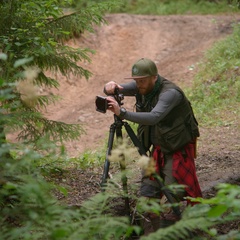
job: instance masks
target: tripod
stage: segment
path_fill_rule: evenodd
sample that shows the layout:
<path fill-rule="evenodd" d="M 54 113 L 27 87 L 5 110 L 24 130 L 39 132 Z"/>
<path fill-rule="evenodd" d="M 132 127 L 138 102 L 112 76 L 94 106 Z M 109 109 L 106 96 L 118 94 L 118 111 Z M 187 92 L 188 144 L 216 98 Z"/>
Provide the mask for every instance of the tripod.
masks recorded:
<path fill-rule="evenodd" d="M 146 150 L 144 148 L 141 144 L 139 140 L 129 124 L 126 122 L 122 120 L 117 116 L 114 113 L 114 122 L 110 127 L 108 142 L 107 148 L 106 157 L 104 165 L 104 169 L 102 177 L 101 184 L 103 191 L 109 177 L 109 169 L 110 165 L 109 158 L 113 146 L 115 132 L 117 138 L 122 138 L 122 127 L 124 126 L 130 138 L 137 149 L 140 155 L 144 155 L 147 156 Z M 125 207 L 126 213 L 129 217 L 130 215 L 130 208 L 128 194 L 127 179 L 126 175 L 122 175 L 122 182 L 123 190 L 125 194 L 124 201 L 125 199 Z M 159 185 L 160 185 L 162 192 L 166 197 L 170 203 L 174 203 L 174 199 L 173 194 L 166 190 L 162 181 L 159 180 L 159 177 L 154 178 L 157 180 Z M 172 206 L 172 208 L 176 215 L 180 217 L 182 215 L 178 206 Z M 125 164 L 121 163 L 120 162 L 120 167 L 121 171 L 125 171 Z"/>
<path fill-rule="evenodd" d="M 137 138 L 137 137 L 134 132 L 130 126 L 127 122 L 123 121 L 117 116 L 114 113 L 114 122 L 110 127 L 108 142 L 107 148 L 106 157 L 104 165 L 104 169 L 101 182 L 102 189 L 104 190 L 104 186 L 105 186 L 109 177 L 109 171 L 110 163 L 108 157 L 110 156 L 113 145 L 115 133 L 116 133 L 116 137 L 122 139 L 122 127 L 124 126 L 129 136 L 134 144 L 138 149 L 139 154 L 141 155 L 146 154 L 145 150 L 143 148 Z M 125 194 L 124 201 L 125 199 L 125 210 L 127 215 L 130 216 L 130 208 L 128 195 L 127 178 L 123 173 L 122 178 L 122 182 L 123 190 Z M 125 171 L 125 165 L 122 160 L 120 163 L 120 167 L 121 171 Z"/>

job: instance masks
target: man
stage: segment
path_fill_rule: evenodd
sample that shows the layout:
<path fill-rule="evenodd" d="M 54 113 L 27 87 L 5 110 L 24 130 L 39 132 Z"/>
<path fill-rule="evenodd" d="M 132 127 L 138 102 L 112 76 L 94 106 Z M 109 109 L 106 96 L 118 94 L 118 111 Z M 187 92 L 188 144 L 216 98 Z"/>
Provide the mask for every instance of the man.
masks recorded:
<path fill-rule="evenodd" d="M 133 79 L 131 82 L 120 85 L 113 81 L 108 82 L 104 88 L 104 92 L 108 95 L 114 94 L 115 88 L 119 88 L 119 92 L 126 96 L 136 96 L 136 112 L 131 112 L 120 106 L 114 98 L 108 96 L 108 109 L 121 118 L 139 124 L 138 129 L 138 138 L 146 150 L 149 151 L 152 146 L 151 154 L 155 161 L 156 171 L 162 178 L 165 185 L 168 185 L 176 183 L 185 185 L 185 191 L 179 191 L 174 196 L 175 201 L 179 202 L 186 196 L 197 197 L 201 197 L 201 191 L 196 174 L 194 159 L 195 158 L 196 140 L 199 135 L 198 125 L 193 113 L 190 103 L 180 88 L 172 82 L 159 75 L 156 64 L 152 60 L 145 58 L 140 58 L 132 67 L 132 76 L 128 79 Z M 154 177 L 143 176 L 140 192 L 142 196 L 149 198 L 162 198 L 161 187 Z M 154 230 L 160 227 L 161 221 L 166 223 L 178 220 L 178 217 L 171 212 L 160 215 L 160 222 L 158 216 L 149 213 L 148 216 Z"/>

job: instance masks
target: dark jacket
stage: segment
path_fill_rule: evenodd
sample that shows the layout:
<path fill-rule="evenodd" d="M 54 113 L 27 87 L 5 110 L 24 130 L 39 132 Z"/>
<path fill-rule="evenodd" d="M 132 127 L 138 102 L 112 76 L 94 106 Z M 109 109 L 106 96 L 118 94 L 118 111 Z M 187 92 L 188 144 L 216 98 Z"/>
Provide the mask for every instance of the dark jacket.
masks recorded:
<path fill-rule="evenodd" d="M 160 85 L 159 90 L 151 100 L 149 103 L 144 105 L 142 102 L 143 96 L 137 94 L 137 111 L 150 112 L 154 108 L 158 101 L 159 95 L 170 89 L 174 89 L 180 92 L 182 96 L 181 101 L 162 119 L 155 125 L 152 126 L 139 124 L 138 131 L 138 136 L 140 140 L 147 150 L 148 150 L 152 143 L 156 145 L 160 146 L 163 153 L 171 153 L 181 149 L 188 143 L 194 140 L 199 137 L 199 133 L 198 124 L 196 120 L 190 103 L 183 92 L 180 88 L 170 81 L 160 76 Z"/>

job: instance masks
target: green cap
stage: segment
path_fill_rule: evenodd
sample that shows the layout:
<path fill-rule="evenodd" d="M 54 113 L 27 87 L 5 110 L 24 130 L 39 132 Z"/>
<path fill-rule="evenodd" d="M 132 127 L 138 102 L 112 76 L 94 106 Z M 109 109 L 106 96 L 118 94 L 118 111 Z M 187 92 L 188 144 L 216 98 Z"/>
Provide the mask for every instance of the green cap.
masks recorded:
<path fill-rule="evenodd" d="M 158 75 L 158 72 L 156 64 L 151 60 L 146 58 L 140 58 L 132 67 L 132 77 L 124 77 L 127 79 L 134 79 L 147 77 L 151 76 L 155 76 Z"/>

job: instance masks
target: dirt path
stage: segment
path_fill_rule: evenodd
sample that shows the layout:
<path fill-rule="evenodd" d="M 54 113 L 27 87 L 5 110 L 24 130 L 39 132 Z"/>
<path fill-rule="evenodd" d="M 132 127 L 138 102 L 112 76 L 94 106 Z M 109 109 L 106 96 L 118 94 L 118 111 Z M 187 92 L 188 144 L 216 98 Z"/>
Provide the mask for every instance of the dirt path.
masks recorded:
<path fill-rule="evenodd" d="M 149 16 L 140 16 L 120 14 L 106 16 L 109 23 L 110 24 L 97 28 L 95 34 L 87 34 L 81 39 L 72 40 L 69 44 L 75 47 L 89 47 L 96 50 L 96 54 L 92 56 L 92 64 L 86 63 L 83 65 L 92 72 L 93 76 L 87 81 L 84 79 L 77 79 L 74 76 L 67 80 L 61 76 L 61 86 L 59 92 L 63 99 L 56 105 L 49 108 L 47 114 L 49 118 L 70 123 L 78 123 L 83 125 L 87 133 L 81 137 L 80 141 L 76 142 L 68 143 L 69 155 L 76 156 L 88 148 L 93 149 L 101 144 L 109 129 L 109 125 L 113 121 L 111 113 L 103 114 L 96 112 L 94 103 L 96 95 L 103 95 L 102 91 L 104 83 L 113 80 L 120 82 L 125 82 L 124 77 L 129 75 L 132 64 L 138 59 L 142 57 L 147 57 L 156 61 L 160 74 L 180 85 L 182 87 L 191 85 L 193 77 L 196 72 L 198 62 L 200 61 L 205 51 L 216 41 L 224 37 L 231 32 L 231 24 L 233 20 L 240 19 L 240 16 Z M 124 104 L 126 108 L 133 109 L 133 100 L 125 98 Z"/>
<path fill-rule="evenodd" d="M 102 90 L 105 83 L 111 80 L 124 83 L 124 77 L 129 76 L 132 63 L 143 56 L 153 59 L 156 63 L 162 76 L 175 82 L 182 87 L 191 86 L 193 77 L 197 70 L 197 66 L 204 53 L 208 49 L 218 40 L 227 36 L 232 30 L 231 25 L 233 21 L 240 20 L 240 15 L 210 16 L 139 16 L 122 14 L 106 15 L 109 24 L 98 28 L 94 34 L 87 34 L 80 39 L 71 40 L 68 44 L 75 47 L 89 47 L 96 50 L 96 54 L 92 56 L 92 63 L 82 63 L 84 67 L 90 70 L 94 74 L 88 81 L 74 77 L 68 79 L 58 76 L 61 80 L 61 86 L 59 90 L 62 100 L 54 106 L 49 107 L 46 114 L 50 119 L 62 121 L 69 123 L 77 123 L 82 124 L 86 132 L 79 141 L 71 142 L 66 144 L 70 156 L 76 156 L 88 149 L 95 150 L 102 145 L 108 135 L 109 127 L 113 120 L 112 113 L 103 114 L 96 112 L 94 103 L 96 95 L 103 95 Z M 205 190 L 220 181 L 225 181 L 233 176 L 238 177 L 240 168 L 239 163 L 240 152 L 239 147 L 239 128 L 236 124 L 220 128 L 208 129 L 203 128 L 200 123 L 201 135 L 198 148 L 199 154 L 196 163 L 201 187 Z M 84 188 L 78 184 L 72 186 L 75 200 L 79 202 L 93 192 L 98 191 L 94 181 L 88 184 L 84 184 Z M 124 98 L 124 106 L 128 109 L 133 109 L 133 99 Z M 81 173 L 81 183 L 83 178 Z"/>

